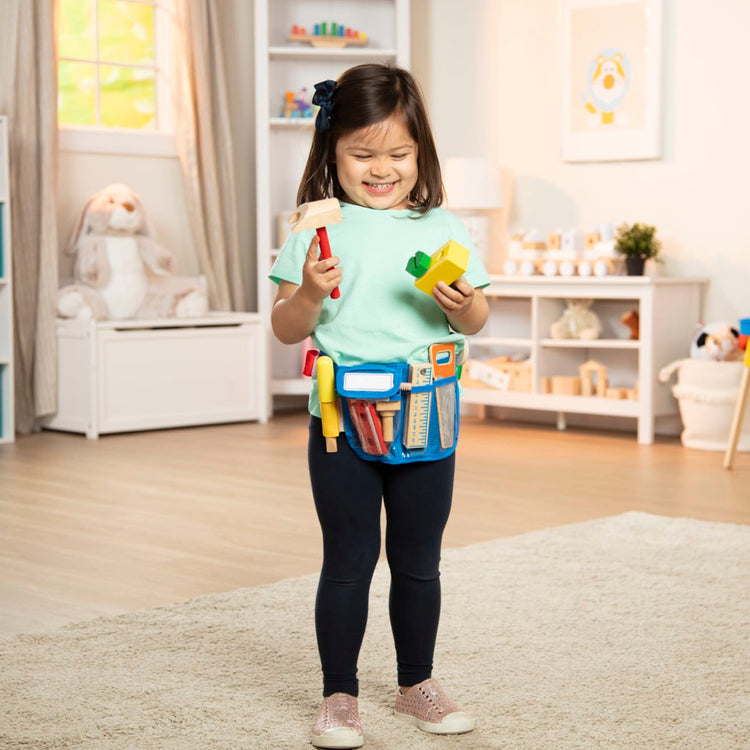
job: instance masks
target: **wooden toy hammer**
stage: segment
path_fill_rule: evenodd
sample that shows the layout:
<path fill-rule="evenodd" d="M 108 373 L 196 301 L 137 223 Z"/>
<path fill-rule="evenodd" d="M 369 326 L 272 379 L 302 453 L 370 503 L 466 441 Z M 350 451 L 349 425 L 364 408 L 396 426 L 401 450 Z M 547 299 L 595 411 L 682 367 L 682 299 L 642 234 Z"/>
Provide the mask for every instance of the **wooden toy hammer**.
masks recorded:
<path fill-rule="evenodd" d="M 291 229 L 293 233 L 308 229 L 315 229 L 320 243 L 320 255 L 323 260 L 331 257 L 331 251 L 327 233 L 325 226 L 342 222 L 342 217 L 340 205 L 338 199 L 332 198 L 302 204 L 289 219 L 289 223 L 293 225 Z M 338 299 L 341 291 L 336 286 L 330 295 L 332 299 Z"/>

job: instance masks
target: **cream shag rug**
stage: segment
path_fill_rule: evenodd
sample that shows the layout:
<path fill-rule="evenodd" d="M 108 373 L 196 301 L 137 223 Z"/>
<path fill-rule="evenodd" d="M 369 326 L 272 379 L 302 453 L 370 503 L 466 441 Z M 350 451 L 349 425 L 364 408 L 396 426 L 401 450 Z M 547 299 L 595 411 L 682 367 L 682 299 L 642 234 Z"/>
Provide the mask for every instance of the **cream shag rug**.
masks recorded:
<path fill-rule="evenodd" d="M 380 565 L 372 589 L 370 621 L 360 663 L 360 706 L 369 750 L 484 750 L 647 749 L 737 750 L 750 748 L 750 527 L 632 514 L 548 530 L 445 552 L 443 567 L 443 611 L 435 674 L 479 721 L 477 731 L 456 737 L 430 737 L 392 717 L 395 678 L 394 657 L 387 615 L 387 573 Z M 0 643 L 0 749 L 196 750 L 304 748 L 320 698 L 320 681 L 312 622 L 316 575 L 202 598 L 171 606 L 81 623 L 46 634 L 18 636 Z"/>

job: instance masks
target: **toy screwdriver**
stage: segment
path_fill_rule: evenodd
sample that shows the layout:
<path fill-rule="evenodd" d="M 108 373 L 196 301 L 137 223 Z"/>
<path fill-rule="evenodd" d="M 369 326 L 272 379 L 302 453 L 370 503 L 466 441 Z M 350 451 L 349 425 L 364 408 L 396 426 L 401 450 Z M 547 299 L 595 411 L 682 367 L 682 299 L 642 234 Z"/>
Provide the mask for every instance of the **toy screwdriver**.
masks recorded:
<path fill-rule="evenodd" d="M 337 438 L 339 434 L 339 419 L 335 391 L 333 362 L 330 357 L 324 355 L 317 357 L 316 366 L 316 371 L 318 386 L 318 392 L 321 410 L 322 431 L 325 439 L 327 452 L 337 452 Z"/>

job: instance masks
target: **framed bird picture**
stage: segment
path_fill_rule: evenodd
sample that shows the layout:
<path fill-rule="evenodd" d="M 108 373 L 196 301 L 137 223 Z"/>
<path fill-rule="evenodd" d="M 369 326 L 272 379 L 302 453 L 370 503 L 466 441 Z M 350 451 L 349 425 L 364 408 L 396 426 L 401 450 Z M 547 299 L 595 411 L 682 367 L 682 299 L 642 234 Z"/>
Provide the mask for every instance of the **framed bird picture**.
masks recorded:
<path fill-rule="evenodd" d="M 562 160 L 572 162 L 658 159 L 661 154 L 662 0 L 560 0 L 561 60 L 562 87 L 561 132 Z"/>

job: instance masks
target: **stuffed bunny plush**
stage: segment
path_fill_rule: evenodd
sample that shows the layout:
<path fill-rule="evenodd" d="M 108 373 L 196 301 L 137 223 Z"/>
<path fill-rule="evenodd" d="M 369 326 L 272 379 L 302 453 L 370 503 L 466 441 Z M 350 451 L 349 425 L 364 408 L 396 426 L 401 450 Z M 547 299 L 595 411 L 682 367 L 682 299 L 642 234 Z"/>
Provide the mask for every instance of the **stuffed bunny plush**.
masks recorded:
<path fill-rule="evenodd" d="M 76 283 L 58 290 L 57 313 L 60 317 L 98 320 L 135 318 L 198 317 L 208 311 L 207 298 L 196 278 L 173 276 L 174 255 L 154 240 L 152 228 L 138 195 L 125 185 L 116 183 L 108 186 L 88 200 L 65 251 L 68 255 L 75 256 L 74 276 Z"/>

